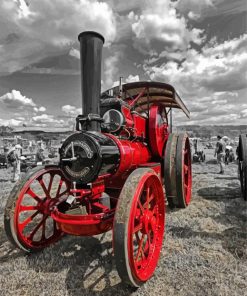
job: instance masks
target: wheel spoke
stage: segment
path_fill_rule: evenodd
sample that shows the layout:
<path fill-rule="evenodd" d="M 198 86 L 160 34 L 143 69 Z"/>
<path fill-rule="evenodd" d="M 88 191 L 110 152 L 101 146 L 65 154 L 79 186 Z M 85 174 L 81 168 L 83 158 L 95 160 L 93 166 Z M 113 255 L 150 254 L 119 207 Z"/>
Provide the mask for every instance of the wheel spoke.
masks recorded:
<path fill-rule="evenodd" d="M 156 204 L 151 211 L 153 215 L 157 212 L 158 206 Z"/>
<path fill-rule="evenodd" d="M 139 244 L 137 254 L 135 258 L 135 261 L 138 261 L 139 256 L 142 255 L 143 255 L 143 251 L 142 247 L 144 239 L 144 236 L 146 235 L 142 234 L 142 236 L 139 242 Z"/>
<path fill-rule="evenodd" d="M 33 230 L 28 237 L 28 239 L 32 240 L 35 234 L 43 224 L 45 228 L 45 222 L 48 217 L 48 215 L 44 215 L 42 219 L 38 224 Z M 44 231 L 42 228 L 42 232 Z"/>
<path fill-rule="evenodd" d="M 152 219 L 151 224 L 151 228 L 154 234 L 156 230 L 156 228 L 157 223 L 156 218 L 154 222 L 154 219 Z"/>
<path fill-rule="evenodd" d="M 38 203 L 42 201 L 42 200 L 38 195 L 37 197 L 37 193 L 36 195 L 30 187 L 29 187 L 26 193 L 27 194 L 31 197 L 35 199 Z"/>
<path fill-rule="evenodd" d="M 151 242 L 150 237 L 150 233 L 151 232 L 147 233 L 147 239 L 145 243 L 144 249 L 144 253 L 148 255 L 150 250 Z"/>
<path fill-rule="evenodd" d="M 144 207 L 146 209 L 150 209 L 149 205 L 150 205 L 151 202 L 154 198 L 154 194 L 152 193 L 149 197 L 149 202 L 148 204 L 146 200 L 146 204 L 145 202 Z"/>
<path fill-rule="evenodd" d="M 55 197 L 58 199 L 64 195 L 64 194 L 68 193 L 68 189 L 67 189 Z"/>
<path fill-rule="evenodd" d="M 50 194 L 47 189 L 45 185 L 43 180 L 43 176 L 38 179 L 38 180 L 47 198 L 51 198 L 50 195 Z"/>
<path fill-rule="evenodd" d="M 56 198 L 57 198 L 61 197 L 60 192 L 62 186 L 64 181 L 61 179 L 58 186 L 56 194 Z"/>
<path fill-rule="evenodd" d="M 150 188 L 148 185 L 146 196 L 146 203 L 145 202 L 144 207 L 146 210 L 149 206 L 149 198 L 150 192 Z M 146 208 L 145 206 L 146 205 Z"/>
<path fill-rule="evenodd" d="M 140 209 L 142 213 L 143 215 L 144 213 L 144 209 L 142 204 L 141 203 L 140 199 L 138 199 L 138 204 Z"/>
<path fill-rule="evenodd" d="M 30 216 L 25 220 L 21 223 L 20 222 L 18 226 L 20 230 L 22 232 L 28 223 L 30 223 L 39 212 L 40 211 L 36 211 L 33 215 Z"/>
<path fill-rule="evenodd" d="M 19 212 L 28 211 L 37 210 L 38 208 L 37 204 L 36 206 L 29 205 L 31 206 L 21 205 L 20 204 L 19 211 Z"/>
<path fill-rule="evenodd" d="M 51 189 L 53 181 L 55 175 L 54 174 L 50 174 L 50 179 L 48 187 L 48 192 L 51 192 Z"/>
<path fill-rule="evenodd" d="M 134 227 L 133 233 L 135 233 L 141 230 L 143 226 L 144 225 L 140 222 L 139 224 Z"/>

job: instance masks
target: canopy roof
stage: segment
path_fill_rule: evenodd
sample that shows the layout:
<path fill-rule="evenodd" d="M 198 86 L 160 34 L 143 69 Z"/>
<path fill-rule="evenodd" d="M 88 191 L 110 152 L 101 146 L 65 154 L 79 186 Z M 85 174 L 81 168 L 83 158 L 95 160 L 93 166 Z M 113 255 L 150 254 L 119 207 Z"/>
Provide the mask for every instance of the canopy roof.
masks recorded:
<path fill-rule="evenodd" d="M 136 82 L 124 84 L 122 86 L 122 97 L 121 95 L 122 100 L 133 100 L 134 105 L 136 109 L 140 108 L 140 110 L 147 110 L 149 106 L 150 106 L 154 103 L 159 103 L 166 107 L 171 108 L 177 108 L 182 110 L 189 119 L 190 113 L 189 111 L 175 90 L 173 86 L 165 83 L 148 81 L 142 81 L 140 82 Z M 116 97 L 120 95 L 120 91 L 119 86 L 117 86 L 102 92 L 101 99 L 111 96 Z"/>

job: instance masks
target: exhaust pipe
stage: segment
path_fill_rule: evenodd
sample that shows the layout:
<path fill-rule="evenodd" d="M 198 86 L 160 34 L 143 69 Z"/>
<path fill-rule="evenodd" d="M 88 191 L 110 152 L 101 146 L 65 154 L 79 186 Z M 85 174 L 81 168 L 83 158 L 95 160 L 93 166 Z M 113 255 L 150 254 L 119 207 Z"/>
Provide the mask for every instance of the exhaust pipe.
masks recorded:
<path fill-rule="evenodd" d="M 82 117 L 86 122 L 86 129 L 89 130 L 100 131 L 99 103 L 100 99 L 101 89 L 101 71 L 102 49 L 104 42 L 104 37 L 96 32 L 90 31 L 86 31 L 79 34 L 78 39 L 80 43 L 81 79 L 82 105 Z"/>

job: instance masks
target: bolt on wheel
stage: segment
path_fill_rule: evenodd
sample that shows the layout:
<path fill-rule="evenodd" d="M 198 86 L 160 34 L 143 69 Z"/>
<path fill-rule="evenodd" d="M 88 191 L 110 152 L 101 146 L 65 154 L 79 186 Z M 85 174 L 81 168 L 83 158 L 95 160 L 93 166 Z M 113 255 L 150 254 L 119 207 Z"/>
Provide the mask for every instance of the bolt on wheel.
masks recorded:
<path fill-rule="evenodd" d="M 116 260 L 116 264 L 118 272 L 123 281 L 135 287 L 139 287 L 143 283 L 147 281 L 153 274 L 157 265 L 162 244 L 164 232 L 164 222 L 165 214 L 164 193 L 161 183 L 157 175 L 151 169 L 141 168 L 134 171 L 128 178 L 123 188 L 119 198 L 115 216 L 113 232 L 114 253 Z"/>
<path fill-rule="evenodd" d="M 6 234 L 11 242 L 18 247 L 27 252 L 37 251 L 46 247 L 57 240 L 62 236 L 62 232 L 58 227 L 55 221 L 50 216 L 50 214 L 53 209 L 60 201 L 68 196 L 70 187 L 69 182 L 65 179 L 61 170 L 57 166 L 45 168 L 36 168 L 29 173 L 25 178 L 16 184 L 10 194 L 5 208 L 4 223 Z"/>

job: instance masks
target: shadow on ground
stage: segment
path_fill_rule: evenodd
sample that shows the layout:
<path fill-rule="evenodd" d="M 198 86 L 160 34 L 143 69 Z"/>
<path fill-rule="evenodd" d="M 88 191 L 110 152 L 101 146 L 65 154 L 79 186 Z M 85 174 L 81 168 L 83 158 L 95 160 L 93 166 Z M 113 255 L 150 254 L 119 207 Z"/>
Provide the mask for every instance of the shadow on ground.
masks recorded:
<path fill-rule="evenodd" d="M 240 187 L 237 182 L 225 183 L 228 186 L 222 187 L 218 186 L 201 188 L 197 190 L 197 194 L 204 199 L 219 202 L 223 202 L 223 212 L 219 212 L 218 215 L 212 214 L 211 218 L 220 225 L 224 225 L 228 228 L 221 232 L 195 231 L 187 226 L 183 227 L 168 227 L 168 231 L 179 238 L 193 239 L 193 237 L 208 238 L 220 240 L 224 249 L 238 259 L 240 258 L 247 259 L 247 234 L 246 229 L 247 225 L 246 208 L 247 204 L 241 197 Z M 235 180 L 235 177 L 227 177 L 227 180 Z"/>
<path fill-rule="evenodd" d="M 0 229 L 0 264 L 2 264 L 4 262 L 15 259 L 19 257 L 24 256 L 24 253 L 20 250 L 14 247 L 9 241 L 5 233 L 3 226 L 1 224 Z"/>
<path fill-rule="evenodd" d="M 112 277 L 117 276 L 112 255 L 112 245 L 110 241 L 103 241 L 105 235 L 102 235 L 100 239 L 93 237 L 81 237 L 65 236 L 62 241 L 51 247 L 39 253 L 32 254 L 31 256 L 27 256 L 27 261 L 30 268 L 35 269 L 36 272 L 53 273 L 61 272 L 62 268 L 67 270 L 66 283 L 68 295 L 72 296 L 81 295 L 122 295 L 120 296 L 130 295 L 133 290 L 119 281 L 119 283 L 112 285 L 111 281 Z"/>
<path fill-rule="evenodd" d="M 114 286 L 111 282 L 112 277 L 118 277 L 115 266 L 112 254 L 112 246 L 111 241 L 103 241 L 104 235 L 99 239 L 95 237 L 81 237 L 65 236 L 61 241 L 49 248 L 47 248 L 40 252 L 31 254 L 26 254 L 9 243 L 4 231 L 2 227 L 0 227 L 0 263 L 1 263 L 13 260 L 20 257 L 26 257 L 26 261 L 29 267 L 37 272 L 52 273 L 59 273 L 63 270 L 67 270 L 66 283 L 68 295 L 72 296 L 81 295 L 100 295 L 104 296 L 108 295 L 117 295 L 126 296 L 131 294 L 135 290 L 119 281 Z M 5 253 L 3 249 L 7 250 Z"/>
<path fill-rule="evenodd" d="M 235 226 L 222 231 L 221 233 L 217 232 L 195 231 L 188 227 L 173 227 L 169 228 L 169 232 L 170 232 L 175 236 L 179 238 L 193 239 L 195 237 L 199 237 L 205 239 L 210 238 L 216 240 L 221 240 L 222 246 L 226 251 L 230 253 L 236 258 L 247 259 L 247 254 L 246 249 L 247 245 L 246 243 L 247 239 L 247 235 L 245 227 Z"/>
<path fill-rule="evenodd" d="M 238 177 L 228 176 L 227 176 L 221 175 L 223 176 L 218 176 L 213 179 L 217 179 L 222 180 L 222 179 L 225 180 L 238 180 Z"/>
<path fill-rule="evenodd" d="M 228 184 L 228 186 L 226 187 L 216 186 L 212 187 L 208 187 L 200 188 L 201 189 L 197 190 L 197 194 L 205 199 L 210 200 L 221 201 L 226 198 L 229 199 L 233 199 L 238 198 L 241 196 L 240 187 L 235 183 L 231 183 L 233 184 Z"/>

